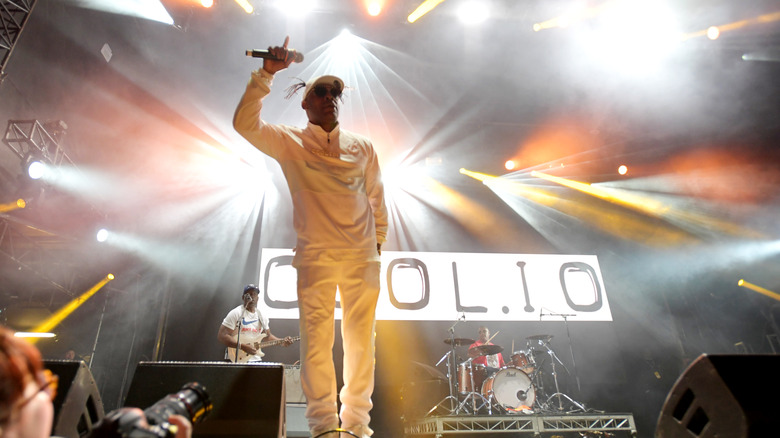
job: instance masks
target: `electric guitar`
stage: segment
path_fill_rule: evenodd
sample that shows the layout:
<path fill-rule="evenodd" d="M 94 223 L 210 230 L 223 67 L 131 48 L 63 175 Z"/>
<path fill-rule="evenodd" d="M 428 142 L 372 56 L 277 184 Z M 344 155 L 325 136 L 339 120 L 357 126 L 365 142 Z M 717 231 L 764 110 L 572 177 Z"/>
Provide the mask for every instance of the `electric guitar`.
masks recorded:
<path fill-rule="evenodd" d="M 267 347 L 280 345 L 284 343 L 284 339 L 262 342 L 262 339 L 267 335 L 263 332 L 259 338 L 253 341 L 245 342 L 242 341 L 241 344 L 251 344 L 257 351 L 257 356 L 262 357 L 265 355 L 261 349 Z M 236 360 L 236 348 L 227 347 L 228 355 L 227 359 L 231 362 L 242 363 L 248 362 L 248 359 L 253 356 L 241 350 L 238 351 L 238 360 Z M 300 340 L 300 336 L 292 337 L 292 341 L 295 342 Z"/>

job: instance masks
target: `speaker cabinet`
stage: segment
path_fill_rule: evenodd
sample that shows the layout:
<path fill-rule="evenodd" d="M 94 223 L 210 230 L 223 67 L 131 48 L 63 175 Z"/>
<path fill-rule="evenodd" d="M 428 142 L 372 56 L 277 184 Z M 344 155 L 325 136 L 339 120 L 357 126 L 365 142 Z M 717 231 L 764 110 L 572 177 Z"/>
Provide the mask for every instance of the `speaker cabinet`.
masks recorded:
<path fill-rule="evenodd" d="M 235 437 L 244 436 L 285 437 L 285 396 L 284 377 L 285 369 L 282 364 L 268 363 L 239 364 L 220 362 L 140 362 L 135 371 L 124 405 L 128 407 L 148 408 L 167 395 L 178 393 L 186 383 L 196 382 L 204 386 L 210 397 L 213 407 L 211 413 L 200 423 L 193 426 L 193 437 Z"/>
<path fill-rule="evenodd" d="M 48 360 L 44 362 L 44 367 L 59 377 L 57 394 L 53 402 L 55 415 L 52 431 L 52 435 L 69 438 L 77 438 L 85 436 L 93 429 L 93 425 L 102 419 L 104 415 L 104 407 L 94 379 L 89 369 L 83 361 Z"/>
<path fill-rule="evenodd" d="M 673 386 L 664 404 L 657 424 L 656 438 L 696 438 L 725 437 L 736 438 L 777 436 L 780 423 L 777 419 L 776 406 L 771 401 L 780 389 L 780 380 L 776 376 L 780 363 L 780 356 L 770 355 L 702 355 L 689 366 Z"/>

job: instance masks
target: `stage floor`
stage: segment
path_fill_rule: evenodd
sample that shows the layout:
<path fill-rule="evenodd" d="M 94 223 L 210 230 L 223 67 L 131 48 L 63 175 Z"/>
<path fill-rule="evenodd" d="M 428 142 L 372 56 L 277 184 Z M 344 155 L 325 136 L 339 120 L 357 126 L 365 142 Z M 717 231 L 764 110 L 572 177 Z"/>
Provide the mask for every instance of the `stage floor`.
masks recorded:
<path fill-rule="evenodd" d="M 471 434 L 512 432 L 517 436 L 533 435 L 538 436 L 545 436 L 558 435 L 569 432 L 577 432 L 581 433 L 594 432 L 594 436 L 636 437 L 637 433 L 633 415 L 629 413 L 603 413 L 599 414 L 575 414 L 553 415 L 529 414 L 477 416 L 434 416 L 405 422 L 404 431 L 406 437 L 421 436 L 429 436 L 440 437 L 458 434 L 462 435 Z"/>

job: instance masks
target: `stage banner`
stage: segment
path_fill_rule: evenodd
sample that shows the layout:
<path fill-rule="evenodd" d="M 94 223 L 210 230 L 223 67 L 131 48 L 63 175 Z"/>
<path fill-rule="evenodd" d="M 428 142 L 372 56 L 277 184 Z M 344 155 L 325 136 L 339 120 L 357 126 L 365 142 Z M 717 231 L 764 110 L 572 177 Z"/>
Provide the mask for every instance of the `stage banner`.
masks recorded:
<path fill-rule="evenodd" d="M 381 290 L 377 311 L 377 320 L 451 321 L 461 318 L 474 321 L 613 321 L 597 257 L 589 255 L 504 254 L 383 251 L 381 258 Z M 296 271 L 291 265 L 293 254 L 291 249 L 273 249 L 263 248 L 261 256 L 261 276 L 259 283 L 269 318 L 298 319 L 296 288 Z M 336 317 L 341 319 L 341 312 L 337 303 Z"/>

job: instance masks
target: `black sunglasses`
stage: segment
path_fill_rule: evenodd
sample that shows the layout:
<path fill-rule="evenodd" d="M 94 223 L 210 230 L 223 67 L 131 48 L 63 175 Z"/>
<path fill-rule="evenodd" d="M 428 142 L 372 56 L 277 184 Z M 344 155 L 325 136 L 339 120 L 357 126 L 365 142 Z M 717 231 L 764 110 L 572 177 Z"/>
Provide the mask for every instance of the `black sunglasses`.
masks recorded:
<path fill-rule="evenodd" d="M 321 98 L 326 96 L 329 92 L 333 98 L 339 98 L 342 93 L 342 89 L 334 87 L 329 88 L 324 85 L 317 85 L 312 89 L 316 96 Z"/>

